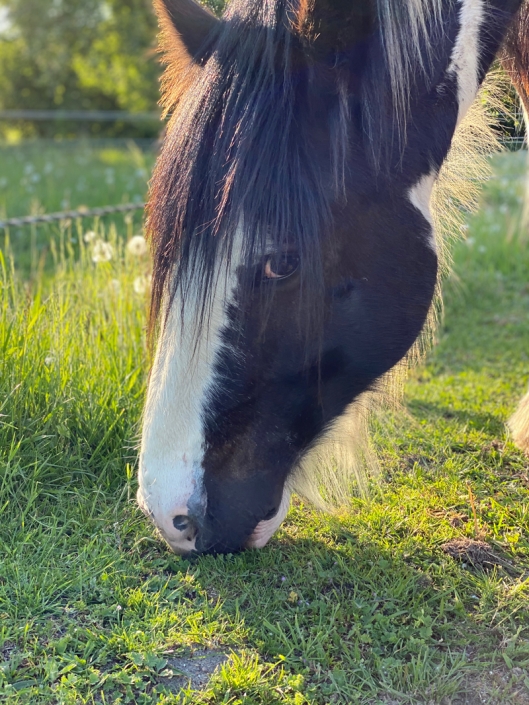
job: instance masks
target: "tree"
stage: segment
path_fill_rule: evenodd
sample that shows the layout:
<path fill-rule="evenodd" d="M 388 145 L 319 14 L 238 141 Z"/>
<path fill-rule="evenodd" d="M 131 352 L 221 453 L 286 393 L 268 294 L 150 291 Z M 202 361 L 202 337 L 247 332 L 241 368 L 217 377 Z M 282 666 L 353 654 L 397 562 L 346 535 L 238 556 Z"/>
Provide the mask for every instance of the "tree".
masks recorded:
<path fill-rule="evenodd" d="M 6 17 L 0 28 L 0 109 L 95 110 L 121 110 L 131 112 L 155 111 L 159 95 L 158 82 L 160 70 L 156 49 L 156 20 L 149 0 L 0 0 L 0 17 Z M 144 129 L 157 131 L 158 125 L 132 126 L 120 123 L 103 128 L 112 135 L 132 130 L 135 134 Z M 29 127 L 34 131 L 49 133 L 57 129 L 57 125 L 38 124 Z M 223 0 L 204 0 L 204 4 L 219 12 L 225 4 Z M 79 126 L 62 124 L 59 129 L 68 132 Z M 102 126 L 93 123 L 90 128 L 92 133 Z"/>

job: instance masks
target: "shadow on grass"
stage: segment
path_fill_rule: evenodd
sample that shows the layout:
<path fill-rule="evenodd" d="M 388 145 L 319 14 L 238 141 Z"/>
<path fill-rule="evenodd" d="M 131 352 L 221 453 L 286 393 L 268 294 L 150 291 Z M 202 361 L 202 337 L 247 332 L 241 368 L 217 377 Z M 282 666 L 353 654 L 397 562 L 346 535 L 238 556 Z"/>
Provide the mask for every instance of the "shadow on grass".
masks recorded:
<path fill-rule="evenodd" d="M 386 548 L 367 539 L 351 525 L 351 520 L 319 518 L 318 537 L 297 538 L 289 533 L 297 527 L 291 524 L 265 549 L 227 556 L 208 556 L 185 560 L 168 557 L 168 568 L 195 576 L 196 596 L 218 605 L 230 623 L 244 623 L 247 638 L 240 647 L 255 650 L 266 661 L 279 661 L 293 673 L 303 673 L 308 690 L 317 694 L 315 702 L 366 702 L 377 694 L 404 696 L 428 697 L 434 703 L 457 692 L 460 681 L 468 668 L 468 649 L 477 654 L 480 645 L 491 651 L 499 638 L 473 620 L 472 607 L 463 605 L 458 569 L 439 549 L 426 547 L 419 534 L 410 553 L 395 547 L 396 541 L 388 540 Z"/>

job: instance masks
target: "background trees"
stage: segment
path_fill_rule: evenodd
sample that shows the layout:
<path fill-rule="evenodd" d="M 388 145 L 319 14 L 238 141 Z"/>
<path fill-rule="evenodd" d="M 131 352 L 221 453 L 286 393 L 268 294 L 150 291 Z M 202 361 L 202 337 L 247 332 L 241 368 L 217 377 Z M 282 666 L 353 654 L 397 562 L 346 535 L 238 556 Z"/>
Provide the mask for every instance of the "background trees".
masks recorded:
<path fill-rule="evenodd" d="M 135 113 L 156 111 L 158 97 L 158 78 L 160 70 L 156 52 L 156 22 L 150 0 L 0 0 L 0 110 L 117 110 Z M 135 134 L 159 128 L 148 123 L 135 125 L 117 123 L 104 125 L 93 123 L 88 131 L 115 134 L 131 131 Z M 71 132 L 80 126 L 63 122 L 51 124 L 23 121 L 18 128 L 31 132 Z M 217 12 L 224 6 L 224 0 L 208 0 L 203 2 Z"/>

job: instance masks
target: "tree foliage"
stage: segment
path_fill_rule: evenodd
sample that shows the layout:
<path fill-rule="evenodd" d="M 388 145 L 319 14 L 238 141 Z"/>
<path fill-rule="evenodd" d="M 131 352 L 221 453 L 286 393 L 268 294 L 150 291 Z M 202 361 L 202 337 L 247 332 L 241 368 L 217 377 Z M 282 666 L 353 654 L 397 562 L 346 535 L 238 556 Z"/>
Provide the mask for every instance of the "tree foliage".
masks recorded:
<path fill-rule="evenodd" d="M 0 109 L 115 110 L 134 112 L 155 111 L 158 99 L 158 80 L 160 69 L 156 49 L 156 22 L 150 0 L 0 0 L 0 34 Z M 224 5 L 224 0 L 204 0 L 204 4 L 219 12 Z"/>

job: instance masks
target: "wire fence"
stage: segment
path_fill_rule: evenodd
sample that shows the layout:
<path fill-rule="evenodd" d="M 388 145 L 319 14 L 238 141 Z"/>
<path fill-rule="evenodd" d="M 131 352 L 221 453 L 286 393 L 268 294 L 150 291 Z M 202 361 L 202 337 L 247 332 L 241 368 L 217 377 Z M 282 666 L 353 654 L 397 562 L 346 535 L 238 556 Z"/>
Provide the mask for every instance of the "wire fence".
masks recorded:
<path fill-rule="evenodd" d="M 148 138 L 126 137 L 94 137 L 79 133 L 74 138 L 58 135 L 54 137 L 35 137 L 11 144 L 0 144 L 1 148 L 12 151 L 20 147 L 35 149 L 37 154 L 45 147 L 59 150 L 84 148 L 95 149 L 110 147 L 135 148 L 150 150 L 157 149 L 161 125 L 159 112 L 132 113 L 118 110 L 23 110 L 0 110 L 0 122 L 20 121 L 57 123 L 63 121 L 70 121 L 82 123 L 159 123 L 160 129 L 155 130 L 157 136 Z M 134 202 L 114 204 L 95 207 L 82 206 L 57 212 L 26 214 L 15 217 L 0 216 L 0 230 L 43 224 L 47 224 L 92 217 L 100 217 L 115 214 L 124 214 L 142 210 L 146 207 L 143 200 L 134 199 Z"/>
<path fill-rule="evenodd" d="M 10 227 L 17 227 L 35 224 L 57 222 L 87 217 L 94 217 L 107 215 L 115 213 L 124 213 L 136 211 L 144 209 L 146 203 L 136 203 L 132 204 L 123 204 L 111 206 L 95 208 L 78 208 L 80 209 L 47 214 L 43 214 L 6 219 L 0 222 L 0 229 L 6 229 Z"/>
<path fill-rule="evenodd" d="M 42 122 L 40 121 L 48 121 L 105 122 L 156 122 L 161 120 L 160 113 L 151 112 L 137 113 L 130 113 L 126 111 L 87 111 L 65 110 L 0 110 L 0 120 L 22 120 Z"/>

